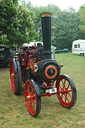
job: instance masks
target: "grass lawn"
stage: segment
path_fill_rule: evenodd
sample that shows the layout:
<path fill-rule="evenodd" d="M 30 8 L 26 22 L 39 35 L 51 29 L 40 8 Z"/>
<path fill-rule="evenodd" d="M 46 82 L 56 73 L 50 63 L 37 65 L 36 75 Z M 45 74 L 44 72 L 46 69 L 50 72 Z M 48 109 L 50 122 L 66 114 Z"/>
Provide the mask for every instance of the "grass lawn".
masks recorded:
<path fill-rule="evenodd" d="M 0 128 L 84 128 L 85 126 L 85 57 L 75 55 L 71 53 L 65 53 L 63 54 L 56 54 L 56 60 L 64 65 L 64 67 L 61 71 L 61 74 L 66 74 L 70 76 L 73 80 L 76 86 L 77 92 L 77 101 L 74 107 L 69 110 L 63 107 L 59 102 L 56 95 L 49 97 L 43 97 L 41 103 L 41 111 L 38 117 L 36 118 L 34 118 L 28 114 L 27 115 L 27 111 L 24 96 L 24 88 L 21 96 L 17 96 L 12 93 L 11 85 L 10 82 L 9 69 L 5 68 L 6 69 L 0 69 Z"/>

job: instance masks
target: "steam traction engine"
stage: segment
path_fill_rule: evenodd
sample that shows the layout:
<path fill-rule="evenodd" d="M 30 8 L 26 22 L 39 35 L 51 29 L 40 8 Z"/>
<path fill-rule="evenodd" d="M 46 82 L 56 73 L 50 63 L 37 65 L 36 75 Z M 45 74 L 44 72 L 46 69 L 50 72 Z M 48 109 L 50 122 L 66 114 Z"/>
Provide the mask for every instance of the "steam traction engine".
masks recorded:
<path fill-rule="evenodd" d="M 29 49 L 27 49 L 23 50 L 23 52 L 16 54 L 10 61 L 10 75 L 12 90 L 15 95 L 17 95 L 21 94 L 22 86 L 22 82 L 25 83 L 25 88 L 24 92 L 25 96 L 25 100 L 27 108 L 30 114 L 35 117 L 36 116 L 39 114 L 41 107 L 41 97 L 55 95 L 57 95 L 58 99 L 63 106 L 69 109 L 74 106 L 75 103 L 77 98 L 76 88 L 73 81 L 72 80 L 68 75 L 60 75 L 61 64 L 60 66 L 56 61 L 56 60 L 51 59 L 51 15 L 53 14 L 49 13 L 41 13 L 42 24 L 43 40 L 43 48 L 42 46 L 39 42 L 37 45 L 37 47 L 33 46 L 29 47 Z"/>

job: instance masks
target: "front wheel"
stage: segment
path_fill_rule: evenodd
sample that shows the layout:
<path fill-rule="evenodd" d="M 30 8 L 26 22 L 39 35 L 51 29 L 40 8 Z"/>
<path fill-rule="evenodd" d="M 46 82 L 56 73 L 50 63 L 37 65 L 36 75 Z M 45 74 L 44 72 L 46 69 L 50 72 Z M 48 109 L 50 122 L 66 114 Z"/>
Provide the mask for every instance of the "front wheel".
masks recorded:
<path fill-rule="evenodd" d="M 74 106 L 74 105 L 76 102 L 77 98 L 77 94 L 75 85 L 72 79 L 67 75 L 60 75 L 56 82 L 57 94 L 58 100 L 60 101 L 61 105 L 62 105 L 67 108 L 69 109 Z"/>
<path fill-rule="evenodd" d="M 39 89 L 37 84 L 32 80 L 27 80 L 25 84 L 25 99 L 26 105 L 30 115 L 33 115 L 31 116 L 35 117 L 39 114 L 41 107 L 41 99 Z"/>

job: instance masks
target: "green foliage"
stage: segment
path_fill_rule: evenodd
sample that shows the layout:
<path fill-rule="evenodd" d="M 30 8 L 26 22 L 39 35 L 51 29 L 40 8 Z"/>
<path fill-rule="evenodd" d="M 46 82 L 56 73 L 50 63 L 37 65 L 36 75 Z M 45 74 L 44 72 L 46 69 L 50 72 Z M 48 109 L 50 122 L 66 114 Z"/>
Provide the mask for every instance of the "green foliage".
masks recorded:
<path fill-rule="evenodd" d="M 55 44 L 57 48 L 69 48 L 70 50 L 72 43 L 72 41 L 78 39 L 78 35 L 79 31 L 78 27 L 79 23 L 79 19 L 77 14 L 74 10 L 70 9 L 68 10 L 70 11 L 64 11 L 59 13 L 57 18 L 55 20 L 55 24 L 53 25 L 55 25 L 54 29 L 55 27 L 54 31 L 55 31 L 54 35 L 55 33 L 54 37 L 55 35 L 54 40 L 54 44 Z"/>
<path fill-rule="evenodd" d="M 81 7 L 79 11 L 80 22 L 81 22 L 80 26 L 79 26 L 81 31 L 85 34 L 85 5 Z"/>
<path fill-rule="evenodd" d="M 77 12 L 73 9 L 75 8 L 68 8 L 68 10 L 66 10 L 62 11 L 58 6 L 51 4 L 50 4 L 47 6 L 39 6 L 41 7 L 36 6 L 36 7 L 31 4 L 31 0 L 27 3 L 23 0 L 19 5 L 17 0 L 3 0 L 3 2 L 0 2 L 0 30 L 0 43 L 10 45 L 16 45 L 16 44 L 20 45 L 25 42 L 29 42 L 34 40 L 39 41 L 43 41 L 42 36 L 42 27 L 40 13 L 45 12 L 50 12 L 53 14 L 51 19 L 51 43 L 59 49 L 66 48 L 71 49 L 72 43 L 72 41 L 79 39 L 85 39 L 85 5 L 81 7 L 79 11 Z"/>
<path fill-rule="evenodd" d="M 20 45 L 25 42 L 29 42 L 33 40 L 35 38 L 36 34 L 35 30 L 34 29 L 34 23 L 35 17 L 34 13 L 33 13 L 29 10 L 24 7 L 26 6 L 19 6 L 18 3 L 14 2 L 14 4 L 12 0 L 7 0 L 9 1 L 4 0 L 4 2 L 0 2 L 0 28 L 1 28 L 0 35 L 0 43 L 5 44 L 11 45 L 16 44 Z"/>
<path fill-rule="evenodd" d="M 43 6 L 37 7 L 38 6 L 34 7 L 32 6 L 31 3 L 27 4 L 27 8 L 31 7 L 30 8 L 33 12 L 34 10 L 34 12 L 36 15 L 36 19 L 35 24 L 36 24 L 35 28 L 38 33 L 38 29 L 41 30 L 42 30 L 41 20 L 40 13 L 43 12 L 50 12 L 54 15 L 52 15 L 52 19 L 51 22 L 52 20 L 51 28 L 52 32 L 51 30 L 51 43 L 59 49 L 66 48 L 71 49 L 72 43 L 75 40 L 82 38 L 84 39 L 84 37 L 81 32 L 79 28 L 80 22 L 78 11 L 77 13 L 74 9 L 75 8 L 68 8 L 68 10 L 61 11 L 56 5 L 50 4 L 48 6 L 44 6 L 43 8 Z M 40 39 L 41 42 L 42 40 L 42 31 L 41 31 L 37 34 L 40 36 L 35 39 L 38 40 Z"/>

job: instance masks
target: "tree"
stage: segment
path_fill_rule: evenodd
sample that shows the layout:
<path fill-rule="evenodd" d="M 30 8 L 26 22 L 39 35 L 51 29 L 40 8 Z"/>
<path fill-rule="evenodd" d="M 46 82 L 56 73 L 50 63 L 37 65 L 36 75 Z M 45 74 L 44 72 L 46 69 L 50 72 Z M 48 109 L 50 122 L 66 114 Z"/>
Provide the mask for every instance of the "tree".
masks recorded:
<path fill-rule="evenodd" d="M 68 10 L 60 11 L 62 12 L 58 13 L 57 17 L 55 19 L 55 27 L 54 32 L 55 30 L 54 35 L 54 45 L 59 49 L 63 48 L 67 48 L 71 49 L 72 41 L 76 39 L 78 39 L 79 30 L 78 27 L 79 23 L 79 19 L 78 15 L 73 8 L 69 8 Z"/>
<path fill-rule="evenodd" d="M 81 23 L 79 27 L 81 31 L 85 34 L 85 5 L 84 5 L 80 8 L 79 12 L 79 16 L 80 20 Z"/>
<path fill-rule="evenodd" d="M 51 12 L 53 15 L 52 15 L 52 27 L 51 28 L 52 28 L 52 34 L 51 34 L 52 40 L 53 40 L 54 35 L 53 32 L 55 31 L 53 30 L 54 29 L 54 27 L 55 26 L 54 23 L 55 23 L 55 19 L 60 11 L 61 12 L 61 10 L 59 9 L 59 7 L 56 6 L 56 5 L 53 5 L 53 4 L 48 4 L 48 6 L 45 6 L 43 7 L 43 6 L 41 6 L 39 7 L 37 6 L 35 7 L 31 5 L 31 2 L 27 3 L 27 8 L 30 8 L 30 10 L 35 13 L 36 16 L 36 20 L 35 20 L 35 30 L 36 30 L 36 32 L 38 33 L 38 35 L 35 40 L 39 40 L 42 41 L 42 24 L 41 24 L 41 17 L 40 17 L 40 13 L 42 13 L 42 12 Z M 53 17 L 55 17 L 54 19 Z M 39 30 L 39 31 L 38 30 Z M 38 32 L 39 32 L 39 33 Z M 53 41 L 52 42 L 53 42 Z"/>
<path fill-rule="evenodd" d="M 26 8 L 26 7 L 21 5 L 21 6 L 17 4 L 19 3 L 17 3 L 12 1 L 13 0 L 7 0 L 9 1 L 4 0 L 4 1 L 0 3 L 0 29 L 1 29 L 0 32 L 0 43 L 6 44 L 9 45 L 14 45 L 12 44 L 16 45 L 16 44 L 20 45 L 24 43 L 25 42 L 29 42 L 33 40 L 36 36 L 36 33 L 34 29 L 34 23 L 35 17 L 34 13 L 31 13 L 33 12 L 27 9 Z"/>
<path fill-rule="evenodd" d="M 36 19 L 35 24 L 36 24 L 35 28 L 37 32 L 38 29 L 42 30 L 41 27 L 42 27 L 41 23 L 41 19 L 40 14 L 42 12 L 51 12 L 53 14 L 51 20 L 51 43 L 59 49 L 67 47 L 65 48 L 67 48 L 71 49 L 72 43 L 72 41 L 78 39 L 79 37 L 79 27 L 78 27 L 80 22 L 79 17 L 77 12 L 75 12 L 74 8 L 70 8 L 67 10 L 61 11 L 56 5 L 50 4 L 47 6 L 42 7 L 44 6 L 37 7 L 36 5 L 36 7 L 30 6 L 32 8 L 30 8 L 33 12 L 34 10 L 35 16 L 36 14 Z M 42 41 L 42 34 L 40 31 L 40 41 Z M 38 37 L 35 39 L 38 40 Z M 29 7 L 28 5 L 27 7 Z M 31 6 L 31 3 L 30 4 Z"/>

